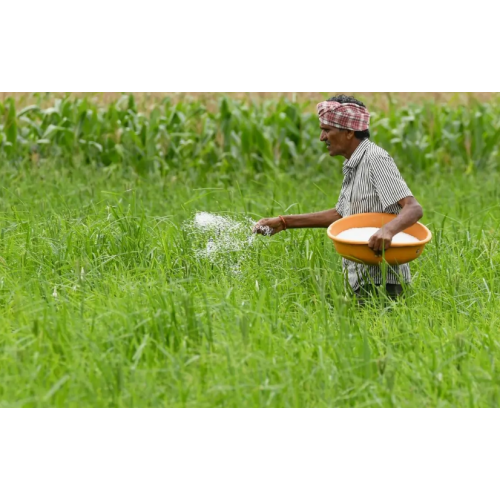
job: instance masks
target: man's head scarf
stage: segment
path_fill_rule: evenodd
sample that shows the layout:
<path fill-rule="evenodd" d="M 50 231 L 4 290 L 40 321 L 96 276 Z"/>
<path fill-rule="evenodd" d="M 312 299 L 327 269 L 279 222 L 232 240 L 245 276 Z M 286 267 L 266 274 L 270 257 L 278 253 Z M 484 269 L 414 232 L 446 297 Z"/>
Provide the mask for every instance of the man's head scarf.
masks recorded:
<path fill-rule="evenodd" d="M 370 121 L 370 112 L 365 108 L 356 104 L 350 103 L 346 103 L 342 104 L 334 101 L 326 101 L 318 104 L 317 108 L 320 121 L 322 124 L 352 131 L 364 131 L 369 129 Z"/>

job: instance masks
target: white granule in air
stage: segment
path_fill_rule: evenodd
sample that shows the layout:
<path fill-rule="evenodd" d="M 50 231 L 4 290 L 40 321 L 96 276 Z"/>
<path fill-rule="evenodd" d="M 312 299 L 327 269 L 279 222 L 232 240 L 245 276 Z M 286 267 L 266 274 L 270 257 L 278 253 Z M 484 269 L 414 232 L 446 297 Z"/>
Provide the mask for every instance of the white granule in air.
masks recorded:
<path fill-rule="evenodd" d="M 380 230 L 380 228 L 365 227 L 367 228 L 355 228 L 347 230 L 339 234 L 337 238 L 350 241 L 367 243 L 374 234 Z M 392 241 L 394 243 L 418 243 L 420 240 L 406 233 L 403 232 L 396 234 Z"/>
<path fill-rule="evenodd" d="M 227 263 L 228 257 L 233 260 L 232 266 L 236 273 L 239 273 L 239 266 L 246 256 L 246 251 L 253 245 L 257 238 L 252 232 L 255 223 L 252 219 L 245 217 L 234 218 L 203 212 L 195 214 L 194 220 L 188 222 L 184 225 L 184 229 L 190 234 L 191 239 L 196 242 L 195 253 L 198 258 L 206 259 L 213 263 Z M 267 228 L 266 234 L 271 234 L 272 230 Z"/>

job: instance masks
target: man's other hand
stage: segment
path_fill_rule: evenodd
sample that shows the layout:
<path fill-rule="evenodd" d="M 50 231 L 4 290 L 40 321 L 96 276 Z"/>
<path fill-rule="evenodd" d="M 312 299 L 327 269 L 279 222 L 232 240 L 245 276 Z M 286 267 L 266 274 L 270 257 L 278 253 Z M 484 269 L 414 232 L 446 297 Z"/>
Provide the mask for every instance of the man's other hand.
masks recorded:
<path fill-rule="evenodd" d="M 383 252 L 388 250 L 391 246 L 394 235 L 390 230 L 385 227 L 383 227 L 376 233 L 371 237 L 368 243 L 369 248 L 370 248 L 374 251 L 376 255 L 381 256 Z"/>
<path fill-rule="evenodd" d="M 284 224 L 280 218 L 268 218 L 262 219 L 254 226 L 253 233 L 255 233 L 266 236 L 272 236 L 284 230 L 285 230 Z"/>

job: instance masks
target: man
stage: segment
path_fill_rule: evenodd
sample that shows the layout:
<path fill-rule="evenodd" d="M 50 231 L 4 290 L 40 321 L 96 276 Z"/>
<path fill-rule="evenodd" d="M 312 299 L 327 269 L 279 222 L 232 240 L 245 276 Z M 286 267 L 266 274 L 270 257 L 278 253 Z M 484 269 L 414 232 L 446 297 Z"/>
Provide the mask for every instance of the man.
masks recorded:
<path fill-rule="evenodd" d="M 254 227 L 254 232 L 266 235 L 273 235 L 288 229 L 311 228 L 327 228 L 336 221 L 347 216 L 363 213 L 389 213 L 398 215 L 395 219 L 379 230 L 369 241 L 369 247 L 379 255 L 390 248 L 393 237 L 419 221 L 423 215 L 423 211 L 402 177 L 394 161 L 387 152 L 370 141 L 370 114 L 363 103 L 351 97 L 340 95 L 317 105 L 321 131 L 320 141 L 324 142 L 331 156 L 343 156 L 345 160 L 343 170 L 344 178 L 338 203 L 335 209 L 317 213 L 301 215 L 280 216 L 276 218 L 263 219 Z M 349 283 L 355 293 L 362 295 L 374 285 L 379 289 L 383 282 L 382 269 L 378 266 L 367 266 L 344 260 L 343 264 L 348 276 Z M 388 267 L 386 279 L 386 293 L 394 298 L 404 292 L 400 282 L 411 283 L 410 267 L 406 264 L 398 267 Z"/>

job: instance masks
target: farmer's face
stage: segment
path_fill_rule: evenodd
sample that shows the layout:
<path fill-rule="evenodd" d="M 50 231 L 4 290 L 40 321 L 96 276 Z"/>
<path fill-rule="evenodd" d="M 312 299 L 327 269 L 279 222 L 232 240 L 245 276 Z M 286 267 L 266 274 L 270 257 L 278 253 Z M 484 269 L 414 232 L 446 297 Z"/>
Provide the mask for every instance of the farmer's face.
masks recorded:
<path fill-rule="evenodd" d="M 325 143 L 331 157 L 332 156 L 344 156 L 348 148 L 352 134 L 346 130 L 342 130 L 332 126 L 321 124 L 321 135 L 320 140 Z"/>

